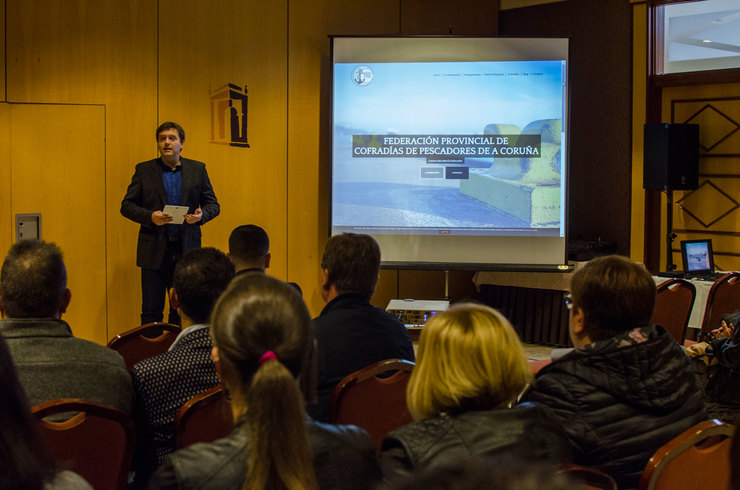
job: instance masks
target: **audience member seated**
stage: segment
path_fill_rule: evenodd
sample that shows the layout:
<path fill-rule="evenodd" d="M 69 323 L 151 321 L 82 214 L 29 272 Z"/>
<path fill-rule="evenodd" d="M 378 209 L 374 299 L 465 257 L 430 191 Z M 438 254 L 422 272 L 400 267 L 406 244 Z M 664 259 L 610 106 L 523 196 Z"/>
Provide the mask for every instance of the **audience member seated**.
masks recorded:
<path fill-rule="evenodd" d="M 0 336 L 0 392 L 4 398 L 0 406 L 0 459 L 2 466 L 0 473 L 0 488 L 4 490 L 92 490 L 85 480 L 75 473 L 68 471 L 57 472 L 51 456 L 45 448 L 39 432 L 38 421 L 33 417 L 24 391 L 17 376 L 6 342 Z"/>
<path fill-rule="evenodd" d="M 234 279 L 217 303 L 212 316 L 213 358 L 225 387 L 230 393 L 233 413 L 237 426 L 232 434 L 215 442 L 194 444 L 171 454 L 150 480 L 149 489 L 181 488 L 220 489 L 231 488 L 267 489 L 276 488 L 305 489 L 372 489 L 380 477 L 373 446 L 365 432 L 353 426 L 335 426 L 318 423 L 306 417 L 302 391 L 297 379 L 307 379 L 313 365 L 314 337 L 307 308 L 293 288 L 278 280 L 262 274 L 247 274 Z"/>
<path fill-rule="evenodd" d="M 234 276 L 234 266 L 225 254 L 214 248 L 200 248 L 188 252 L 179 259 L 173 275 L 173 289 L 170 294 L 172 307 L 177 309 L 181 319 L 183 329 L 167 352 L 137 363 L 131 371 L 136 397 L 135 421 L 137 428 L 137 446 L 134 462 L 136 487 L 142 486 L 168 453 L 175 449 L 174 430 L 174 419 L 180 407 L 192 397 L 217 385 L 219 381 L 211 356 L 212 342 L 207 322 L 216 301 Z"/>
<path fill-rule="evenodd" d="M 271 255 L 269 251 L 269 238 L 265 230 L 256 225 L 249 224 L 239 226 L 233 230 L 229 237 L 229 256 L 235 267 L 237 275 L 252 272 L 259 272 L 264 273 L 270 264 Z"/>
<path fill-rule="evenodd" d="M 390 481 L 413 470 L 481 457 L 505 456 L 529 461 L 570 462 L 570 449 L 564 432 L 557 426 L 546 408 L 528 402 L 515 407 L 517 399 L 532 378 L 525 354 L 516 332 L 506 319 L 494 309 L 481 305 L 464 304 L 455 306 L 429 320 L 422 330 L 417 364 L 411 376 L 407 389 L 407 404 L 415 421 L 390 433 L 383 442 L 381 464 L 385 481 Z"/>
<path fill-rule="evenodd" d="M 67 286 L 67 276 L 61 250 L 54 244 L 36 240 L 25 240 L 12 245 L 4 261 L 0 273 L 0 309 L 3 318 L 0 322 L 0 333 L 6 340 L 21 383 L 32 406 L 62 398 L 80 398 L 112 406 L 127 414 L 131 415 L 132 395 L 131 379 L 121 356 L 107 347 L 74 337 L 68 324 L 60 319 L 71 301 L 71 293 Z"/>
<path fill-rule="evenodd" d="M 548 405 L 567 432 L 574 451 L 574 463 L 594 467 L 614 477 L 620 488 L 636 488 L 647 461 L 659 447 L 706 417 L 700 393 L 694 384 L 693 371 L 681 348 L 664 328 L 649 324 L 656 293 L 655 283 L 645 268 L 623 257 L 613 255 L 594 259 L 573 274 L 566 302 L 570 310 L 570 336 L 575 349 L 543 368 L 536 376 L 534 387 L 525 399 Z"/>
<path fill-rule="evenodd" d="M 740 366 L 740 335 L 735 327 L 740 319 L 740 311 L 736 311 L 723 317 L 719 328 L 711 332 L 713 339 L 710 343 L 700 342 L 686 348 L 686 353 L 693 358 L 693 364 L 698 371 L 708 374 L 704 378 L 704 396 L 709 418 L 717 418 L 728 423 L 734 423 L 735 418 L 740 412 L 740 374 L 737 370 Z"/>
<path fill-rule="evenodd" d="M 315 323 L 318 351 L 318 390 L 317 403 L 309 408 L 309 412 L 316 420 L 329 421 L 331 395 L 335 387 L 345 376 L 381 360 L 395 358 L 414 361 L 413 346 L 406 328 L 398 319 L 381 309 L 371 305 L 370 300 L 378 279 L 381 256 L 379 246 L 371 236 L 348 233 L 331 237 L 326 245 L 321 264 L 322 274 L 321 295 L 327 303 Z"/>
<path fill-rule="evenodd" d="M 250 224 L 239 226 L 233 230 L 229 238 L 229 256 L 236 268 L 236 275 L 240 275 L 246 273 L 265 273 L 270 264 L 271 255 L 269 251 L 269 238 L 265 230 L 256 225 Z M 289 285 L 293 287 L 302 295 L 302 291 L 298 284 L 293 282 L 288 282 Z"/>

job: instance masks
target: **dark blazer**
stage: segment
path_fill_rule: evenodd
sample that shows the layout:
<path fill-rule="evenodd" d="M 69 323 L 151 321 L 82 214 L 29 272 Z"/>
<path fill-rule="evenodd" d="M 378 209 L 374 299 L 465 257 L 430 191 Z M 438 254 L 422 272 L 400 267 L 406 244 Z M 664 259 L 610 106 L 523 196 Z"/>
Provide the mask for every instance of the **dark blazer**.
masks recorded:
<path fill-rule="evenodd" d="M 141 225 L 138 238 L 137 255 L 137 266 L 149 269 L 157 269 L 161 266 L 167 245 L 166 226 L 156 226 L 151 221 L 151 214 L 155 211 L 162 210 L 167 203 L 167 196 L 162 175 L 162 160 L 159 158 L 137 164 L 136 169 L 121 205 L 121 214 Z M 220 208 L 203 162 L 181 158 L 182 172 L 182 195 L 180 205 L 187 205 L 191 214 L 200 206 L 203 214 L 199 222 L 191 225 L 185 222 L 181 225 L 181 238 L 184 253 L 201 245 L 201 233 L 200 226 L 219 215 Z"/>
<path fill-rule="evenodd" d="M 175 449 L 174 422 L 178 411 L 190 398 L 219 384 L 219 380 L 211 356 L 212 346 L 209 327 L 189 331 L 179 338 L 169 351 L 142 361 L 133 366 L 131 374 L 136 400 L 134 414 L 134 418 L 137 425 L 137 445 L 135 461 L 136 480 L 145 482 L 167 455 Z"/>
<path fill-rule="evenodd" d="M 330 405 L 332 393 L 336 386 L 345 376 L 381 360 L 396 358 L 415 361 L 412 342 L 406 328 L 397 318 L 383 310 L 372 305 L 366 295 L 351 292 L 339 295 L 325 306 L 318 318 L 313 320 L 316 335 L 318 367 L 317 394 L 317 403 L 307 408 L 311 417 L 320 422 L 328 422 L 330 414 Z"/>

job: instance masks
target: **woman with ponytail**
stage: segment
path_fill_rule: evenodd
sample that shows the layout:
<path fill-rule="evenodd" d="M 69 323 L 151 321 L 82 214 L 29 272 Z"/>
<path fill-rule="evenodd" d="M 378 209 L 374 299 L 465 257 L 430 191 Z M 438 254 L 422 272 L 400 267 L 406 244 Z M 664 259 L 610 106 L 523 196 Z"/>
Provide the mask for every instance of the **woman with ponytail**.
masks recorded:
<path fill-rule="evenodd" d="M 289 285 L 263 274 L 250 274 L 235 278 L 216 304 L 212 316 L 213 358 L 224 385 L 230 395 L 236 427 L 231 435 L 211 443 L 196 444 L 171 454 L 149 482 L 149 489 L 243 489 L 247 490 L 280 489 L 292 490 L 315 489 L 373 488 L 380 476 L 373 446 L 364 431 L 352 426 L 335 426 L 317 423 L 306 416 L 304 397 L 314 391 L 314 336 L 309 314 L 302 299 Z"/>

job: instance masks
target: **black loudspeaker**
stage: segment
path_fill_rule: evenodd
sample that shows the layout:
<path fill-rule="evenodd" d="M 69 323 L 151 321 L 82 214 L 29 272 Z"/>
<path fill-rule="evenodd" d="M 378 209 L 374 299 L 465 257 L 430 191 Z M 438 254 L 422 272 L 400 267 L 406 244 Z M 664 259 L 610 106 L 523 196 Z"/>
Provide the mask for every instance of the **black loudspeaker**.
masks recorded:
<path fill-rule="evenodd" d="M 644 170 L 643 185 L 644 189 L 661 190 L 689 190 L 698 188 L 699 132 L 699 126 L 695 124 L 645 124 L 644 129 Z"/>

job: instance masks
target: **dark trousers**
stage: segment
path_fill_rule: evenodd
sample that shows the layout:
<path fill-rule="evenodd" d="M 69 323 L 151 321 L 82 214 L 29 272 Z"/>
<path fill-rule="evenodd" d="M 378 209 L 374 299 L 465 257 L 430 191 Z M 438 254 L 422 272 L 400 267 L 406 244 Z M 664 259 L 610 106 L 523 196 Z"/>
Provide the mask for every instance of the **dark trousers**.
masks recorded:
<path fill-rule="evenodd" d="M 142 324 L 154 322 L 161 322 L 163 318 L 164 302 L 172 286 L 174 269 L 177 261 L 182 254 L 182 246 L 180 241 L 170 241 L 164 256 L 162 264 L 159 269 L 141 269 L 142 305 L 141 320 Z M 176 310 L 170 308 L 168 322 L 180 325 L 180 318 Z"/>

